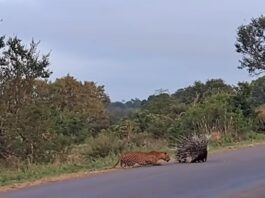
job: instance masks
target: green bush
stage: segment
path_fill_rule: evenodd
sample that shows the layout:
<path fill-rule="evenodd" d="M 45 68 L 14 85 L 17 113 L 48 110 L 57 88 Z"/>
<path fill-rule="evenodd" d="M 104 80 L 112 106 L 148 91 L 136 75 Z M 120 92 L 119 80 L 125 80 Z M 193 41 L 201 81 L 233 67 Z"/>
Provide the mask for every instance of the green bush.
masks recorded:
<path fill-rule="evenodd" d="M 115 136 L 105 132 L 106 133 L 102 132 L 104 133 L 100 133 L 97 137 L 93 138 L 93 137 L 87 139 L 86 144 L 87 144 L 87 148 L 84 154 L 88 159 L 93 159 L 102 158 L 106 157 L 111 154 L 120 154 L 123 149 L 123 143 L 120 139 Z"/>
<path fill-rule="evenodd" d="M 157 114 L 151 113 L 145 110 L 145 111 L 140 112 L 136 115 L 134 120 L 138 125 L 140 129 L 141 132 L 145 132 L 154 136 L 152 137 L 159 138 L 168 138 L 170 135 L 168 130 L 174 121 L 175 120 L 166 115 Z"/>
<path fill-rule="evenodd" d="M 85 114 L 73 112 L 65 112 L 53 111 L 52 117 L 51 119 L 53 123 L 53 128 L 56 133 L 61 136 L 64 136 L 66 141 L 68 141 L 68 144 L 79 144 L 83 142 L 88 136 L 92 135 L 92 134 L 89 128 L 87 120 L 87 116 Z"/>

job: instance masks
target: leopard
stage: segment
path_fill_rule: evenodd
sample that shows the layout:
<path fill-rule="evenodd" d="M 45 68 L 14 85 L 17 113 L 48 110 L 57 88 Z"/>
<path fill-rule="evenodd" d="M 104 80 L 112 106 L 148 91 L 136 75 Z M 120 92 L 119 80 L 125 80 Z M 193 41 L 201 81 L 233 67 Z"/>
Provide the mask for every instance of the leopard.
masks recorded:
<path fill-rule="evenodd" d="M 137 165 L 142 166 L 151 166 L 162 165 L 157 161 L 162 160 L 163 160 L 167 162 L 170 161 L 170 157 L 167 152 L 150 151 L 152 152 L 130 152 L 123 154 L 117 162 L 113 167 L 114 168 L 120 163 L 121 168 L 132 167 L 137 164 Z"/>

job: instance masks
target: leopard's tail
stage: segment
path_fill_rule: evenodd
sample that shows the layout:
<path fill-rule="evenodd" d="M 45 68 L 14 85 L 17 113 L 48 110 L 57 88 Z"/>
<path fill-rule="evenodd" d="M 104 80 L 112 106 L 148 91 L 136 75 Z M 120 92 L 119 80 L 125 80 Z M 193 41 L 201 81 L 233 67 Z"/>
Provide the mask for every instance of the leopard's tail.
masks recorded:
<path fill-rule="evenodd" d="M 121 159 L 119 159 L 112 168 L 117 168 L 115 167 L 119 164 L 120 160 Z"/>

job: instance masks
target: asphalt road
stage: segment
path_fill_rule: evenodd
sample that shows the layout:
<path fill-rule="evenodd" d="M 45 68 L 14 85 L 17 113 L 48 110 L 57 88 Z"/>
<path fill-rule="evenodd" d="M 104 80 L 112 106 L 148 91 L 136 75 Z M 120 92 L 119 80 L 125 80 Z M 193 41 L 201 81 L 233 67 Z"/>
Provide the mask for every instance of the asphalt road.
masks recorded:
<path fill-rule="evenodd" d="M 56 183 L 52 183 L 10 192 L 0 193 L 0 198 L 93 198 L 226 198 L 224 197 L 233 198 L 265 198 L 265 145 L 255 147 L 211 155 L 206 163 L 190 164 L 172 164 L 163 166 L 139 168 L 117 171 L 102 175 L 67 181 Z"/>

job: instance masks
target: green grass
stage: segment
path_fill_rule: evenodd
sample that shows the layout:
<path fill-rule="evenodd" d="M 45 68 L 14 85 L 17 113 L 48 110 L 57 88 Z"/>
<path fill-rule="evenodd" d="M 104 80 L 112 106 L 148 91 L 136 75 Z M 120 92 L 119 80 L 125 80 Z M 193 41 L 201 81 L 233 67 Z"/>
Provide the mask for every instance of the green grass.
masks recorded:
<path fill-rule="evenodd" d="M 236 148 L 234 149 L 238 148 L 253 144 L 265 143 L 265 134 L 257 133 L 250 133 L 246 136 L 245 140 L 241 140 L 240 142 L 233 142 L 229 140 L 225 139 L 222 140 L 217 142 L 211 142 L 209 145 L 209 151 L 212 152 L 218 151 L 223 149 Z"/>
<path fill-rule="evenodd" d="M 88 161 L 84 163 L 80 164 L 76 163 L 71 164 L 55 165 L 32 165 L 30 168 L 22 170 L 10 170 L 4 169 L 0 170 L 0 186 L 4 186 L 8 185 L 17 184 L 25 182 L 29 182 L 44 178 L 62 175 L 64 174 L 82 172 L 86 171 L 103 170 L 111 167 L 115 164 L 115 160 L 117 160 L 117 158 L 113 156 L 110 156 L 103 159 L 99 159 L 94 161 Z"/>

